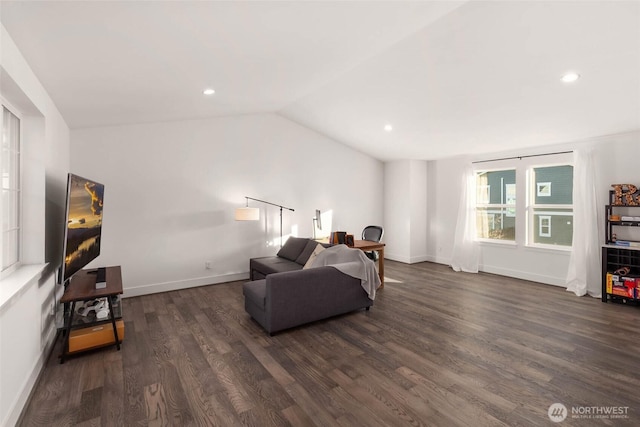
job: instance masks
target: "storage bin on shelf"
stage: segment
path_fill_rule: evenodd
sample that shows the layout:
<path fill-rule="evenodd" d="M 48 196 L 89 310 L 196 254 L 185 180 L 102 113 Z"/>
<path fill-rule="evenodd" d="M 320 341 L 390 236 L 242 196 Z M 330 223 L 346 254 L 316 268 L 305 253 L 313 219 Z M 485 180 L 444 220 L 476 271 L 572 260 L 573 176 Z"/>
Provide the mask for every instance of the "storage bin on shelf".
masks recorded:
<path fill-rule="evenodd" d="M 69 339 L 69 353 L 77 352 L 106 345 L 115 343 L 115 339 L 113 329 L 111 323 L 103 323 L 98 325 L 94 325 L 86 328 L 72 330 Z M 117 319 L 116 324 L 119 340 L 121 343 L 124 339 L 124 323 L 122 319 Z"/>
<path fill-rule="evenodd" d="M 640 287 L 640 279 L 637 277 L 622 276 L 607 272 L 606 291 L 607 294 L 625 297 L 635 299 L 640 295 L 638 288 Z"/>

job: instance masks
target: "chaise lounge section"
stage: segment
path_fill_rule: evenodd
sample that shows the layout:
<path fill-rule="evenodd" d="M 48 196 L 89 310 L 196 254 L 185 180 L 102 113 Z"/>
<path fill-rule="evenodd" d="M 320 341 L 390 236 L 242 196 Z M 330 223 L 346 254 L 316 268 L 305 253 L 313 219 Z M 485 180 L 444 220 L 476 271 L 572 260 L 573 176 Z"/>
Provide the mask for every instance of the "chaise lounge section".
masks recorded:
<path fill-rule="evenodd" d="M 321 244 L 311 239 L 294 237 L 289 237 L 285 244 L 280 250 L 276 256 L 254 258 L 250 259 L 250 280 L 256 280 L 263 279 L 269 274 L 292 271 L 302 270 L 319 244 L 325 248 L 330 247 L 330 244 Z"/>

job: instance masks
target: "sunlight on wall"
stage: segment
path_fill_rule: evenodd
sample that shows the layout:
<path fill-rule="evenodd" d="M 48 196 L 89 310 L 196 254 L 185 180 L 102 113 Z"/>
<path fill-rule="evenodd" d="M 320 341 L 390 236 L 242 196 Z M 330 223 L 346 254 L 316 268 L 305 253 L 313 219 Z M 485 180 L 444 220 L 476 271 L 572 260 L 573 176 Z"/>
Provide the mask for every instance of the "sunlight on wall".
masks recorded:
<path fill-rule="evenodd" d="M 315 235 L 317 239 L 329 237 L 332 229 L 333 210 L 329 210 L 321 213 L 322 230 L 318 229 L 315 222 L 314 220 Z"/>
<path fill-rule="evenodd" d="M 283 231 L 282 242 L 282 246 L 287 241 L 289 237 L 298 237 L 299 231 L 299 225 L 295 224 L 291 226 L 291 232 L 288 234 L 284 234 L 284 229 Z M 276 236 L 271 240 L 266 241 L 267 247 L 280 247 L 280 236 Z"/>

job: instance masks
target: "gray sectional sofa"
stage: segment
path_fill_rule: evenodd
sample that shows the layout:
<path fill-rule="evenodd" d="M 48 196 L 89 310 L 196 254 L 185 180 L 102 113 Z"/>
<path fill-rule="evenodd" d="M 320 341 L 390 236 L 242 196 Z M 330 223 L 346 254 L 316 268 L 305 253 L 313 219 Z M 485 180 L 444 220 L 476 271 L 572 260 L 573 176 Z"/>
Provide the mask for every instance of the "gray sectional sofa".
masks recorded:
<path fill-rule="evenodd" d="M 270 334 L 311 322 L 361 309 L 367 309 L 374 304 L 361 285 L 361 280 L 348 275 L 331 266 L 325 266 L 314 268 L 303 268 L 319 243 L 309 239 L 290 237 L 275 257 L 254 258 L 250 260 L 250 271 L 251 281 L 243 284 L 243 292 L 245 299 L 245 310 Z"/>

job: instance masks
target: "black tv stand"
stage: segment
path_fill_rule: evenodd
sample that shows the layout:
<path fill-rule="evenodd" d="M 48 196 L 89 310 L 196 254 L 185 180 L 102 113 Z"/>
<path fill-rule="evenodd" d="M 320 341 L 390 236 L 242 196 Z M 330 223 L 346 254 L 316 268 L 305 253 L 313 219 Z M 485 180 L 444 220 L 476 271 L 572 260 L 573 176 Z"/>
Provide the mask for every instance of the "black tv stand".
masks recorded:
<path fill-rule="evenodd" d="M 65 340 L 61 356 L 60 363 L 64 363 L 66 356 L 72 354 L 91 349 L 115 344 L 117 349 L 120 350 L 120 344 L 123 338 L 124 330 L 122 320 L 122 302 L 117 303 L 119 307 L 116 311 L 113 306 L 119 300 L 118 296 L 123 294 L 121 270 L 120 266 L 113 266 L 94 270 L 82 270 L 73 276 L 68 287 L 61 298 L 59 303 L 72 305 L 69 311 L 65 309 L 63 325 Z M 105 297 L 109 308 L 109 314 L 108 318 L 101 320 L 96 319 L 90 322 L 80 321 L 75 320 L 76 314 L 76 304 Z M 94 279 L 101 269 L 106 272 L 107 279 L 105 289 L 96 289 Z M 72 330 L 80 332 L 72 337 Z M 75 343 L 70 348 L 70 339 Z M 117 326 L 118 321 L 123 326 Z M 111 323 L 111 329 L 107 325 Z"/>

